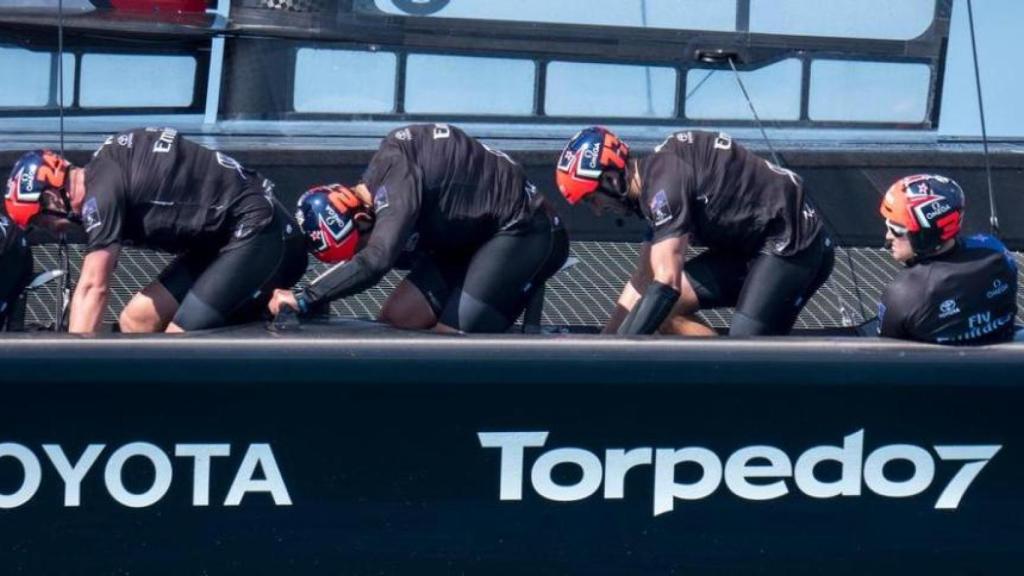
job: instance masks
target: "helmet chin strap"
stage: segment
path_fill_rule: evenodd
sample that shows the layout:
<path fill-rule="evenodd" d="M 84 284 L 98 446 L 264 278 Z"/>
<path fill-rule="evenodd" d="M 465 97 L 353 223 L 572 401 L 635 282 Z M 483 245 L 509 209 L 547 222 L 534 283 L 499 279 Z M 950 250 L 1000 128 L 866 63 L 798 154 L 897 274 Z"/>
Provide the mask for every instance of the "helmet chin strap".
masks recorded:
<path fill-rule="evenodd" d="M 612 199 L 623 206 L 630 212 L 640 215 L 639 204 L 638 200 L 629 194 L 629 186 L 627 180 L 627 170 L 620 170 L 611 169 L 605 171 L 601 174 L 599 186 L 597 192 L 606 196 Z"/>
<path fill-rule="evenodd" d="M 371 210 L 367 209 L 358 212 L 353 215 L 353 221 L 356 225 L 357 230 L 361 233 L 369 232 L 373 227 L 375 223 L 375 215 Z"/>

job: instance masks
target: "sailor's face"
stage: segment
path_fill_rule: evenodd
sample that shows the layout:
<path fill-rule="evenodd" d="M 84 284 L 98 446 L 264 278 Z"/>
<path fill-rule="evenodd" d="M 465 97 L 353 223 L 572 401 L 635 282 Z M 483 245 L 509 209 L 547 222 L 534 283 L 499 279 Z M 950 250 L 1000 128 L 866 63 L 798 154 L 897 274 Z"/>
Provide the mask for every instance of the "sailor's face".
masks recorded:
<path fill-rule="evenodd" d="M 891 252 L 892 256 L 897 262 L 904 263 L 914 258 L 914 253 L 905 229 L 897 225 L 887 222 L 886 225 L 886 246 Z"/>

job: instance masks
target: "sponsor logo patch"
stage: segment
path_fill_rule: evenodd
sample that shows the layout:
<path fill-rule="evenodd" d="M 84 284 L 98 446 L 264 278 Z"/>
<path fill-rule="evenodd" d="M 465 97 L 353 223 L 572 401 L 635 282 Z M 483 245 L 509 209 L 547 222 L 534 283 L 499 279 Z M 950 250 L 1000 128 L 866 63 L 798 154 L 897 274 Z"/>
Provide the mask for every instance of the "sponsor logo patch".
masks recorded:
<path fill-rule="evenodd" d="M 650 202 L 651 216 L 655 226 L 659 226 L 668 222 L 672 219 L 672 215 L 665 190 L 660 190 L 655 195 Z"/>
<path fill-rule="evenodd" d="M 922 214 L 929 220 L 933 220 L 951 211 L 951 207 L 948 202 L 941 198 L 922 206 Z"/>
<path fill-rule="evenodd" d="M 389 203 L 388 190 L 387 192 L 386 186 L 383 185 L 378 188 L 374 194 L 373 202 L 374 204 L 374 210 L 378 212 L 388 207 Z"/>
<path fill-rule="evenodd" d="M 948 299 L 941 303 L 939 310 L 939 318 L 942 319 L 947 318 L 960 313 L 960 310 L 955 299 Z"/>
<path fill-rule="evenodd" d="M 993 283 L 991 289 L 985 293 L 988 299 L 992 299 L 1006 293 L 1009 289 L 1009 285 L 1000 279 L 996 279 Z"/>
<path fill-rule="evenodd" d="M 35 166 L 31 166 L 21 172 L 20 176 L 21 180 L 21 184 L 18 196 L 22 199 L 31 201 L 38 198 L 38 193 L 34 196 L 35 178 L 37 167 Z"/>
<path fill-rule="evenodd" d="M 98 204 L 95 197 L 91 197 L 84 204 L 82 216 L 83 225 L 87 233 L 102 225 L 102 219 L 98 208 Z"/>

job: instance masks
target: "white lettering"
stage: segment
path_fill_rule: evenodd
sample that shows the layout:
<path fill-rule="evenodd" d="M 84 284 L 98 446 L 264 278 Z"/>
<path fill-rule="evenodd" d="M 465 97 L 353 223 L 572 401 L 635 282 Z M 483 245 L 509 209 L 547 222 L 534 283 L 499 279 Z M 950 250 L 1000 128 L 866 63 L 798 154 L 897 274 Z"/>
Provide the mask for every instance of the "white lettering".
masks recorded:
<path fill-rule="evenodd" d="M 538 432 L 488 433 L 482 432 L 477 434 L 482 448 L 500 448 L 500 473 L 499 496 L 500 500 L 522 500 L 523 473 L 524 467 L 524 451 L 526 447 L 542 447 L 546 442 L 548 432 Z"/>
<path fill-rule="evenodd" d="M 673 511 L 675 499 L 690 500 L 697 500 L 707 497 L 716 490 L 722 480 L 722 464 L 716 455 L 709 450 L 699 447 L 694 447 L 676 450 L 670 449 L 656 449 L 654 489 L 654 516 Z M 677 483 L 675 478 L 676 466 L 685 462 L 697 464 L 701 469 L 700 479 L 692 483 Z"/>
<path fill-rule="evenodd" d="M 991 311 L 987 311 L 982 313 L 971 315 L 968 319 L 969 328 L 974 328 L 982 326 L 988 324 L 991 320 Z"/>
<path fill-rule="evenodd" d="M 105 471 L 105 481 L 108 492 L 117 501 L 126 506 L 134 508 L 141 508 L 150 506 L 161 500 L 170 487 L 173 475 L 171 462 L 167 455 L 155 445 L 143 442 L 136 442 L 125 445 L 113 453 L 107 463 Z M 123 467 L 128 460 L 135 457 L 141 457 L 147 459 L 153 467 L 155 473 L 152 486 L 140 493 L 133 493 L 127 490 L 123 483 Z"/>
<path fill-rule="evenodd" d="M 239 506 L 245 494 L 252 492 L 269 492 L 276 506 L 289 506 L 293 504 L 269 444 L 252 444 L 245 455 L 225 500 L 224 506 Z M 262 468 L 264 475 L 264 479 L 260 480 L 253 477 L 258 466 Z"/>
<path fill-rule="evenodd" d="M 879 495 L 896 498 L 913 496 L 921 493 L 929 487 L 934 478 L 935 466 L 931 456 L 925 449 L 915 446 L 902 444 L 881 447 L 871 453 L 865 461 L 864 468 L 864 481 L 868 488 Z M 903 460 L 909 462 L 913 467 L 914 472 L 906 481 L 893 481 L 886 477 L 884 470 L 886 464 L 896 460 Z"/>
<path fill-rule="evenodd" d="M 193 505 L 198 507 L 209 506 L 209 493 L 211 462 L 212 457 L 226 457 L 230 455 L 230 444 L 177 444 L 175 448 L 175 456 L 179 457 L 194 458 L 193 483 Z"/>
<path fill-rule="evenodd" d="M 935 446 L 936 451 L 942 461 L 967 461 L 951 480 L 940 496 L 935 506 L 936 509 L 956 509 L 967 490 L 984 467 L 1001 449 L 1000 445 L 966 445 L 962 446 Z"/>
<path fill-rule="evenodd" d="M 434 125 L 433 139 L 444 139 L 449 138 L 451 133 L 449 125 L 440 123 Z"/>
<path fill-rule="evenodd" d="M 60 445 L 43 445 L 43 449 L 65 484 L 64 506 L 69 507 L 78 507 L 80 503 L 80 492 L 81 482 L 98 458 L 105 446 L 101 444 L 89 444 L 76 464 L 71 465 Z"/>
<path fill-rule="evenodd" d="M 553 501 L 573 501 L 585 499 L 598 490 L 602 481 L 602 470 L 601 463 L 597 456 L 585 450 L 574 448 L 563 448 L 550 451 L 539 457 L 534 464 L 531 474 L 531 478 L 534 488 L 540 496 Z M 555 482 L 552 476 L 553 470 L 556 466 L 568 464 L 573 465 L 580 469 L 582 473 L 580 480 L 576 484 L 562 485 Z"/>
<path fill-rule="evenodd" d="M 174 476 L 171 458 L 160 447 L 144 442 L 134 442 L 123 446 L 113 452 L 107 460 L 103 474 L 106 489 L 111 498 L 124 506 L 139 508 L 151 506 L 163 499 L 169 491 Z M 249 445 L 235 476 L 225 501 L 225 506 L 239 506 L 245 494 L 252 492 L 269 492 L 275 504 L 279 506 L 292 505 L 291 498 L 270 446 L 266 444 Z M 81 507 L 83 481 L 93 469 L 105 449 L 105 444 L 88 444 L 74 463 L 65 448 L 57 444 L 43 444 L 42 448 L 64 485 L 64 507 Z M 0 509 L 20 507 L 37 495 L 42 479 L 42 471 L 38 457 L 28 447 L 15 443 L 0 443 L 0 469 L 5 477 L 10 477 L 10 459 L 21 469 L 21 485 L 14 491 L 6 494 L 0 493 Z M 230 456 L 231 444 L 176 444 L 174 451 L 175 457 L 192 459 L 193 475 L 192 506 L 209 507 L 213 458 Z M 125 467 L 132 458 L 146 459 L 153 468 L 153 483 L 140 492 L 131 492 L 125 485 Z M 255 477 L 257 468 L 262 469 L 262 479 Z"/>
<path fill-rule="evenodd" d="M 794 477 L 796 484 L 801 491 L 814 498 L 829 498 L 837 496 L 858 496 L 861 492 L 861 466 L 863 451 L 863 441 L 864 431 L 861 430 L 845 437 L 843 447 L 821 446 L 812 448 L 803 453 L 797 460 Z M 841 470 L 840 480 L 832 482 L 824 482 L 815 477 L 815 468 L 821 463 L 828 461 L 839 462 Z"/>
<path fill-rule="evenodd" d="M 174 141 L 177 134 L 177 130 L 173 128 L 164 128 L 161 132 L 157 140 L 154 144 L 153 151 L 155 153 L 165 153 L 170 152 L 173 147 Z"/>
<path fill-rule="evenodd" d="M 41 468 L 39 461 L 32 451 L 20 444 L 14 443 L 1 443 L 0 448 L 0 462 L 6 457 L 16 460 L 21 466 L 23 473 L 23 480 L 21 486 L 11 494 L 0 494 L 0 509 L 16 508 L 28 502 L 36 493 L 40 485 L 42 477 Z"/>
<path fill-rule="evenodd" d="M 781 497 L 790 492 L 784 480 L 763 484 L 753 484 L 748 481 L 749 478 L 784 478 L 792 475 L 792 464 L 786 454 L 778 448 L 767 446 L 752 446 L 735 451 L 725 464 L 725 483 L 734 494 L 748 500 L 767 500 Z M 758 460 L 766 460 L 768 465 L 755 465 L 750 462 Z"/>
<path fill-rule="evenodd" d="M 653 449 L 649 448 L 639 448 L 634 450 L 611 449 L 606 451 L 606 463 L 604 495 L 606 499 L 624 499 L 625 485 L 625 478 L 628 471 L 635 467 L 652 464 Z"/>
<path fill-rule="evenodd" d="M 789 494 L 790 487 L 785 479 L 792 477 L 797 490 L 812 498 L 860 497 L 862 484 L 879 496 L 897 498 L 916 496 L 927 490 L 934 481 L 936 464 L 932 454 L 923 447 L 906 444 L 880 446 L 864 458 L 864 429 L 845 436 L 842 446 L 812 446 L 798 457 L 795 465 L 785 452 L 774 446 L 756 445 L 739 448 L 727 459 L 724 468 L 718 455 L 704 447 L 607 449 L 602 462 L 598 454 L 579 448 L 554 448 L 536 455 L 530 474 L 531 487 L 543 499 L 560 502 L 577 501 L 593 496 L 604 482 L 603 499 L 620 500 L 626 497 L 626 477 L 629 472 L 653 465 L 653 516 L 673 511 L 677 500 L 695 501 L 710 497 L 723 482 L 730 492 L 742 499 L 756 501 L 775 499 Z M 501 456 L 499 496 L 501 500 L 522 500 L 527 448 L 542 448 L 546 443 L 549 432 L 523 432 L 477 433 L 483 448 L 499 448 Z M 941 493 L 934 507 L 938 509 L 956 509 L 970 486 L 987 463 L 1001 449 L 1000 445 L 935 446 L 940 460 L 966 462 Z M 569 484 L 555 483 L 554 468 L 564 465 L 578 468 L 580 478 Z M 909 476 L 903 480 L 886 476 L 886 467 L 895 460 L 909 463 Z M 839 472 L 835 479 L 822 480 L 819 476 L 819 467 L 827 466 Z M 686 483 L 676 479 L 681 464 L 687 464 Z M 752 479 L 775 479 L 756 482 Z"/>

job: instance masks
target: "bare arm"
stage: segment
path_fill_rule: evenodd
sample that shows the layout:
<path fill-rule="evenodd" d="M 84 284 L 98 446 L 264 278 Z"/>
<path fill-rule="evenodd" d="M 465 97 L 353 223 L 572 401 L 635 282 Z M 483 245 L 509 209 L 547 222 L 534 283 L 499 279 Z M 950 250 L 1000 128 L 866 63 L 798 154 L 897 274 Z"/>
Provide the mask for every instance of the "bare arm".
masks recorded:
<path fill-rule="evenodd" d="M 109 280 L 116 265 L 120 249 L 119 244 L 113 244 L 104 248 L 88 253 L 83 261 L 81 274 L 72 300 L 69 331 L 73 333 L 86 333 L 95 332 L 99 327 L 109 294 Z"/>
<path fill-rule="evenodd" d="M 653 276 L 653 280 L 670 287 L 677 291 L 681 290 L 681 276 L 685 259 L 686 249 L 688 245 L 689 235 L 684 235 L 679 237 L 664 239 L 652 245 L 650 251 L 650 266 Z"/>
<path fill-rule="evenodd" d="M 682 266 L 688 239 L 685 235 L 678 237 L 668 237 L 652 245 L 650 259 L 652 274 L 651 281 L 618 329 L 617 335 L 642 335 L 655 333 L 672 312 L 680 297 Z"/>

